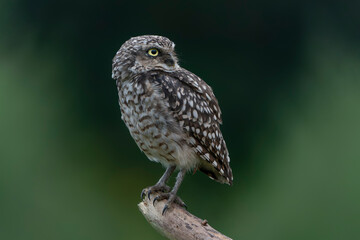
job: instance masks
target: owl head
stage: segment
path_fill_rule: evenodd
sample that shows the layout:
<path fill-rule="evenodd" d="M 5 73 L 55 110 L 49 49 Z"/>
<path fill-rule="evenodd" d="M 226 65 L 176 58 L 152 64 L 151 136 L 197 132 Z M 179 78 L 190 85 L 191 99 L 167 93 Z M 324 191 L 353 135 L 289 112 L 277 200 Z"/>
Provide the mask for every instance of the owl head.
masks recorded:
<path fill-rule="evenodd" d="M 177 61 L 178 61 L 174 50 L 175 44 L 167 38 L 165 37 L 153 35 L 145 35 L 131 38 L 123 44 L 113 59 L 112 70 L 112 78 L 123 80 L 134 74 L 141 73 L 152 70 L 160 70 L 168 72 L 172 72 L 179 68 Z"/>

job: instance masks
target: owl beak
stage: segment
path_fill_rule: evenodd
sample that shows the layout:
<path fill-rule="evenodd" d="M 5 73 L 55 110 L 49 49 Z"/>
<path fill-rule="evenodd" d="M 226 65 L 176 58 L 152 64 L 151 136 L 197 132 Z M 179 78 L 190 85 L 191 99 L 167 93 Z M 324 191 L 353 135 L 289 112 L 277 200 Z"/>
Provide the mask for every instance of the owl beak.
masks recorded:
<path fill-rule="evenodd" d="M 175 62 L 172 58 L 171 56 L 168 56 L 164 61 L 165 64 L 170 67 L 174 67 L 175 63 Z"/>

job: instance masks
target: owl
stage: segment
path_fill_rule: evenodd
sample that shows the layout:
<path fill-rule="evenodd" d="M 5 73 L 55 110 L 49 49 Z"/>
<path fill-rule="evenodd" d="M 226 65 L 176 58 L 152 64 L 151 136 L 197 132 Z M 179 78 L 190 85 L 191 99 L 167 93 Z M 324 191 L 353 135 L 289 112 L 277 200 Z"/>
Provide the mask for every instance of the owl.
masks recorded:
<path fill-rule="evenodd" d="M 156 184 L 148 188 L 148 198 L 151 192 L 157 192 L 158 194 L 153 201 L 167 199 L 162 214 L 174 203 L 185 206 L 184 202 L 176 195 L 186 173 L 192 170 L 200 170 L 212 179 L 221 183 L 232 185 L 233 178 L 228 150 L 219 126 L 222 122 L 221 111 L 217 100 L 210 86 L 195 74 L 179 66 L 178 60 L 174 49 L 176 45 L 166 37 L 153 35 L 145 35 L 131 38 L 123 44 L 113 59 L 112 66 L 112 78 L 116 81 L 122 118 L 132 137 L 142 152 L 152 161 L 160 163 L 166 168 L 165 172 Z M 174 171 L 178 171 L 175 183 L 172 190 L 166 183 Z M 145 188 L 141 195 L 142 199 L 145 194 Z"/>

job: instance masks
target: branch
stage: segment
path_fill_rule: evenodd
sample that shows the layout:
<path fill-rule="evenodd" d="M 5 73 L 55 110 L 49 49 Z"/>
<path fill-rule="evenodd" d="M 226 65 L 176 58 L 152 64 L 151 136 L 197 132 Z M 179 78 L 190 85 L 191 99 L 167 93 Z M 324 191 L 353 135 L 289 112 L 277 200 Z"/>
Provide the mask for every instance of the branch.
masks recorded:
<path fill-rule="evenodd" d="M 207 222 L 207 220 L 203 220 L 193 215 L 175 203 L 162 215 L 162 211 L 165 204 L 167 200 L 157 201 L 154 206 L 152 202 L 154 197 L 154 193 L 150 195 L 150 201 L 148 198 L 146 193 L 144 200 L 140 203 L 138 205 L 140 211 L 151 225 L 163 235 L 168 238 L 174 240 L 202 240 L 206 239 L 217 240 L 231 240 L 230 238 L 222 234 L 216 230 L 211 227 Z"/>

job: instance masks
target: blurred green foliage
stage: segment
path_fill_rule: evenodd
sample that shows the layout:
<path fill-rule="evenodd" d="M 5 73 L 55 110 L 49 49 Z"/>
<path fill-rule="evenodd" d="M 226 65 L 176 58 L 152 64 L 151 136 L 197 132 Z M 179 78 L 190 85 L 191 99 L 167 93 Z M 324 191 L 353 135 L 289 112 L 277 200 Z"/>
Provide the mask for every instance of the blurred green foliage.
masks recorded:
<path fill-rule="evenodd" d="M 123 42 L 132 36 L 144 34 L 157 34 L 167 36 L 176 43 L 182 66 L 204 78 L 213 88 L 222 108 L 224 121 L 223 132 L 229 148 L 234 176 L 234 186 L 230 187 L 213 182 L 201 173 L 187 176 L 179 192 L 193 213 L 208 220 L 212 226 L 235 239 L 356 239 L 360 237 L 360 146 L 360 33 L 359 2 L 343 2 L 323 4 L 319 2 L 258 1 L 142 1 L 132 2 L 110 1 L 0 1 L 0 27 L 2 31 L 0 39 L 0 239 L 161 239 L 136 209 L 141 189 L 156 182 L 163 172 L 162 167 L 149 161 L 137 148 L 120 118 L 115 84 L 111 77 L 111 59 Z"/>

